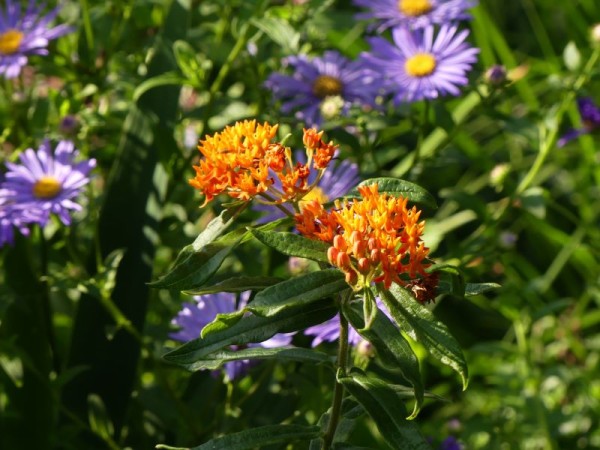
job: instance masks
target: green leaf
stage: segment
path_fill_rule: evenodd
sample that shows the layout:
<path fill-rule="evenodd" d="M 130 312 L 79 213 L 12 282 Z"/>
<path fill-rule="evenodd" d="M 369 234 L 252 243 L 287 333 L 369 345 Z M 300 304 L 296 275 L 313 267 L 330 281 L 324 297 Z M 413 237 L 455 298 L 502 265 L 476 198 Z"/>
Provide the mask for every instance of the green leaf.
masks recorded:
<path fill-rule="evenodd" d="M 281 278 L 273 277 L 243 277 L 233 277 L 213 285 L 201 287 L 185 291 L 183 293 L 190 295 L 199 295 L 226 292 L 237 293 L 247 291 L 259 291 L 273 285 L 283 281 Z"/>
<path fill-rule="evenodd" d="M 283 49 L 285 54 L 293 54 L 298 53 L 300 38 L 300 34 L 286 21 L 282 19 L 271 17 L 263 17 L 259 18 L 252 18 L 251 23 L 261 30 L 266 34 Z"/>
<path fill-rule="evenodd" d="M 404 377 L 414 388 L 415 405 L 413 411 L 407 419 L 413 419 L 419 412 L 423 402 L 424 390 L 419 369 L 419 362 L 410 345 L 398 330 L 383 312 L 378 311 L 370 328 L 364 329 L 364 318 L 361 314 L 362 308 L 357 303 L 344 306 L 343 313 L 353 327 L 360 335 L 374 346 L 384 365 L 392 369 L 399 369 Z"/>
<path fill-rule="evenodd" d="M 456 267 L 452 265 L 448 264 L 436 264 L 427 268 L 425 272 L 431 273 L 436 272 L 440 272 L 448 274 L 451 276 L 451 288 L 449 292 L 458 297 L 465 297 L 465 286 L 466 286 L 462 272 Z M 445 293 L 443 287 L 442 289 L 438 288 L 438 294 Z"/>
<path fill-rule="evenodd" d="M 242 317 L 239 321 L 228 328 L 220 329 L 210 333 L 205 333 L 204 337 L 193 340 L 164 355 L 164 359 L 175 364 L 186 366 L 204 358 L 208 355 L 230 345 L 242 345 L 250 343 L 262 342 L 270 338 L 277 333 L 296 331 L 317 324 L 322 323 L 334 316 L 337 311 L 330 300 L 325 300 L 295 308 L 288 308 L 273 317 L 265 318 L 251 315 Z"/>
<path fill-rule="evenodd" d="M 258 229 L 249 229 L 250 233 L 260 241 L 266 245 L 286 255 L 305 258 L 324 263 L 328 263 L 327 254 L 328 244 L 324 242 L 304 237 L 294 233 L 288 232 L 262 231 Z"/>
<path fill-rule="evenodd" d="M 465 359 L 459 344 L 450 333 L 445 325 L 438 321 L 428 309 L 422 305 L 405 289 L 393 283 L 389 291 L 378 285 L 380 297 L 396 322 L 405 333 L 413 339 L 423 344 L 433 357 L 442 363 L 449 366 L 459 374 L 462 380 L 464 391 L 468 383 L 468 371 Z"/>
<path fill-rule="evenodd" d="M 413 183 L 396 178 L 381 177 L 364 180 L 357 186 L 371 185 L 377 182 L 379 192 L 406 198 L 411 202 L 424 205 L 434 209 L 438 207 L 433 196 L 423 188 Z M 344 197 L 360 197 L 360 193 L 356 187 Z"/>
<path fill-rule="evenodd" d="M 466 297 L 471 296 L 479 295 L 484 293 L 490 291 L 501 288 L 501 285 L 494 283 L 489 282 L 487 283 L 466 283 L 465 294 Z"/>
<path fill-rule="evenodd" d="M 238 350 L 223 349 L 210 354 L 189 364 L 179 364 L 183 367 L 190 371 L 194 371 L 207 369 L 214 370 L 231 361 L 255 359 L 262 360 L 272 359 L 276 360 L 301 362 L 315 364 L 325 364 L 333 367 L 334 358 L 324 353 L 309 349 L 289 346 L 287 347 L 265 348 L 261 347 L 255 347 Z"/>
<path fill-rule="evenodd" d="M 142 97 L 142 95 L 151 90 L 158 87 L 163 86 L 173 85 L 178 86 L 182 85 L 186 80 L 178 74 L 174 72 L 167 72 L 148 79 L 139 84 L 135 90 L 133 94 L 133 101 L 136 102 Z"/>
<path fill-rule="evenodd" d="M 320 299 L 331 296 L 348 288 L 342 272 L 337 269 L 326 269 L 319 271 L 309 273 L 292 278 L 267 288 L 260 292 L 255 296 L 254 300 L 249 303 L 246 309 L 259 316 L 268 317 L 275 315 L 286 309 L 308 304 Z"/>
<path fill-rule="evenodd" d="M 402 400 L 388 383 L 372 375 L 366 375 L 358 370 L 354 370 L 346 376 L 338 376 L 338 380 L 363 407 L 375 422 L 381 434 L 392 448 L 412 450 L 431 450 L 430 446 L 421 434 L 415 422 L 404 419 L 407 413 Z"/>
<path fill-rule="evenodd" d="M 211 440 L 199 446 L 191 448 L 180 448 L 161 445 L 156 446 L 157 449 L 175 450 L 250 450 L 276 444 L 288 444 L 295 441 L 303 441 L 312 439 L 318 436 L 320 431 L 318 426 L 307 426 L 288 424 L 290 425 L 270 425 L 251 429 L 219 437 Z"/>
<path fill-rule="evenodd" d="M 190 44 L 183 40 L 177 40 L 173 45 L 173 50 L 176 61 L 187 82 L 196 88 L 201 88 L 207 72 L 212 68 L 212 63 L 207 59 L 198 53 Z"/>

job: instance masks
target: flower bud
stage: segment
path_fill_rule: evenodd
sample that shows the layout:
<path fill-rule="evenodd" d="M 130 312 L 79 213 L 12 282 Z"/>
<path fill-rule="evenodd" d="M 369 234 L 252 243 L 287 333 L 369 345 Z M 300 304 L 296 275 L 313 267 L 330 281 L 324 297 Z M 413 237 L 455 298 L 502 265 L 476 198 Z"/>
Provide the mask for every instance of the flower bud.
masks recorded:
<path fill-rule="evenodd" d="M 333 240 L 333 244 L 336 249 L 343 251 L 345 251 L 347 248 L 346 242 L 342 235 L 336 235 Z"/>
<path fill-rule="evenodd" d="M 336 262 L 339 251 L 337 248 L 333 247 L 329 247 L 327 251 L 327 256 L 328 260 L 332 265 L 336 265 Z"/>
<path fill-rule="evenodd" d="M 502 65 L 494 65 L 487 69 L 484 75 L 484 78 L 487 83 L 494 87 L 498 87 L 502 85 L 506 82 L 507 78 L 507 72 L 506 68 Z"/>
<path fill-rule="evenodd" d="M 369 272 L 371 267 L 368 259 L 363 257 L 358 260 L 358 267 L 359 271 L 363 274 L 365 274 Z"/>
<path fill-rule="evenodd" d="M 353 270 L 348 270 L 350 271 L 346 271 L 345 275 L 345 279 L 346 283 L 352 286 L 355 285 L 358 279 L 357 273 Z"/>
<path fill-rule="evenodd" d="M 351 263 L 350 259 L 347 253 L 342 251 L 340 251 L 336 256 L 336 265 L 342 269 L 346 269 L 350 267 Z"/>

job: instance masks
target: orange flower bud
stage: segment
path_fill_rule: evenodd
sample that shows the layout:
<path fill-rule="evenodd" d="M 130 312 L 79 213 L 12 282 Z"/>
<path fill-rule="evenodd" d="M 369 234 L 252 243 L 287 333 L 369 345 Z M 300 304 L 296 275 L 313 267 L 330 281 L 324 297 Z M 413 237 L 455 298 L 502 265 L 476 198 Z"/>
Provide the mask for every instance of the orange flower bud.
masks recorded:
<path fill-rule="evenodd" d="M 347 247 L 347 245 L 345 239 L 340 235 L 335 235 L 333 239 L 333 244 L 335 248 L 342 251 L 346 251 Z"/>
<path fill-rule="evenodd" d="M 346 283 L 352 286 L 355 285 L 358 279 L 357 273 L 353 270 L 350 270 L 345 272 L 345 279 Z"/>
<path fill-rule="evenodd" d="M 346 269 L 350 267 L 351 263 L 350 259 L 347 253 L 342 251 L 337 254 L 336 259 L 336 265 L 342 269 Z"/>
<path fill-rule="evenodd" d="M 334 247 L 329 247 L 327 251 L 327 256 L 328 260 L 332 265 L 336 265 L 338 253 L 339 253 L 338 249 Z"/>
<path fill-rule="evenodd" d="M 303 129 L 304 134 L 303 139 L 303 143 L 308 150 L 310 151 L 314 150 L 319 147 L 321 143 L 321 138 L 324 131 L 318 132 L 314 127 L 309 129 Z"/>
<path fill-rule="evenodd" d="M 363 257 L 358 260 L 358 268 L 361 273 L 365 274 L 369 272 L 371 267 L 368 259 Z"/>

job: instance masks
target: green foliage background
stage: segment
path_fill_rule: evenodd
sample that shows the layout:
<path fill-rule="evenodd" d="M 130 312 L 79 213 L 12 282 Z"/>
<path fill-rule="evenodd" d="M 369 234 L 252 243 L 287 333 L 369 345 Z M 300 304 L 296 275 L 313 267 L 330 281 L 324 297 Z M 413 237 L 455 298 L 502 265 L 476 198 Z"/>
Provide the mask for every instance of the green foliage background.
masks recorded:
<path fill-rule="evenodd" d="M 281 123 L 282 133 L 292 132 L 291 145 L 298 145 L 301 128 L 272 105 L 262 83 L 286 55 L 335 49 L 352 58 L 365 49 L 365 24 L 356 22 L 349 2 L 311 1 L 301 5 L 281 1 L 71 0 L 63 2 L 59 20 L 75 25 L 75 32 L 50 44 L 50 56 L 30 59 L 33 69 L 18 87 L 3 80 L 0 102 L 0 159 L 14 160 L 18 150 L 37 146 L 44 137 L 59 139 L 60 117 L 74 113 L 81 124 L 72 138 L 84 155 L 98 159 L 99 167 L 85 197 L 86 210 L 70 229 L 55 225 L 2 250 L 0 281 L 0 448 L 150 448 L 159 443 L 193 447 L 217 435 L 278 423 L 315 424 L 330 405 L 334 373 L 321 365 L 265 361 L 239 382 L 227 385 L 207 371 L 189 373 L 164 361 L 161 356 L 175 344 L 168 340 L 169 322 L 186 298 L 175 289 L 150 289 L 147 283 L 166 273 L 177 255 L 221 210 L 216 204 L 200 210 L 200 197 L 186 184 L 198 152 L 183 144 L 186 126 L 203 136 L 237 120 L 251 117 Z M 589 29 L 600 16 L 597 0 L 569 2 L 481 0 L 473 13 L 471 42 L 481 49 L 480 60 L 462 97 L 436 102 L 429 110 L 418 104 L 326 123 L 327 136 L 342 144 L 342 156 L 358 161 L 363 177 L 390 176 L 410 179 L 432 193 L 439 207 L 425 209 L 427 243 L 435 260 L 460 266 L 467 280 L 500 283 L 501 289 L 465 299 L 443 294 L 431 309 L 463 346 L 471 377 L 466 392 L 451 369 L 436 363 L 416 346 L 429 395 L 415 423 L 436 445 L 448 435 L 457 436 L 468 449 L 537 449 L 600 448 L 600 312 L 600 220 L 600 162 L 596 136 L 587 135 L 558 150 L 555 139 L 571 126 L 581 126 L 575 98 L 588 94 L 598 100 L 598 50 L 590 41 Z M 253 239 L 236 248 L 221 270 L 252 276 L 287 276 L 286 258 Z M 354 422 L 352 442 L 372 448 L 388 448 L 372 421 L 362 418 Z M 499 88 L 489 88 L 482 75 L 494 63 L 525 75 Z M 355 135 L 338 128 L 348 122 L 359 129 Z M 416 170 L 410 165 L 418 146 L 421 163 Z M 309 339 L 297 335 L 294 342 L 308 347 Z M 45 304 L 54 311 L 49 322 Z"/>

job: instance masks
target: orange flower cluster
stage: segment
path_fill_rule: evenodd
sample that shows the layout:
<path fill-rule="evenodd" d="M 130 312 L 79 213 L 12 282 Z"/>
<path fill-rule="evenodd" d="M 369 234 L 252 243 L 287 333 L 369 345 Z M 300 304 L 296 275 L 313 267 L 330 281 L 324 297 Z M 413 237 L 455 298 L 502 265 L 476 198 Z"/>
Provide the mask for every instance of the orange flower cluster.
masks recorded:
<path fill-rule="evenodd" d="M 327 253 L 330 263 L 338 267 L 345 273 L 347 283 L 357 290 L 367 287 L 373 282 L 383 282 L 388 289 L 393 281 L 405 286 L 417 277 L 427 277 L 425 270 L 430 264 L 427 258 L 429 251 L 421 239 L 425 223 L 419 220 L 421 212 L 415 207 L 407 208 L 407 199 L 379 193 L 377 184 L 358 187 L 363 200 L 337 201 L 332 211 L 327 211 L 316 201 L 309 202 L 296 217 L 297 230 L 307 237 L 331 243 Z"/>
<path fill-rule="evenodd" d="M 304 142 L 308 158 L 307 164 L 293 163 L 291 149 L 278 142 L 273 142 L 279 125 L 261 124 L 254 120 L 240 122 L 200 141 L 198 148 L 203 157 L 195 168 L 196 174 L 194 178 L 189 180 L 190 185 L 199 190 L 205 195 L 204 206 L 216 196 L 225 192 L 231 197 L 245 202 L 260 195 L 272 203 L 281 203 L 287 201 L 298 202 L 314 187 L 307 182 L 312 170 L 320 171 L 317 181 L 331 160 L 337 148 L 332 142 L 326 144 L 321 138 L 323 133 L 313 129 L 304 130 Z M 275 176 L 280 182 L 281 186 L 275 187 Z"/>

